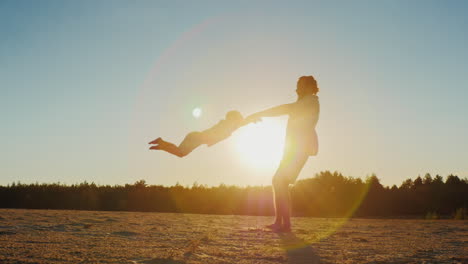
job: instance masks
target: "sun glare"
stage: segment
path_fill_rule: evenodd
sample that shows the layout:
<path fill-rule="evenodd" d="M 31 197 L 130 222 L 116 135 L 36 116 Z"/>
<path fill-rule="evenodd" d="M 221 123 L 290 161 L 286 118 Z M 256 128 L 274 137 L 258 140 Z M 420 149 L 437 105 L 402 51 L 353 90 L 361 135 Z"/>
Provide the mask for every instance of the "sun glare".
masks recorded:
<path fill-rule="evenodd" d="M 277 120 L 265 120 L 256 124 L 252 124 L 240 129 L 236 137 L 235 145 L 242 161 L 256 169 L 269 169 L 274 168 L 278 165 L 281 158 L 284 145 L 285 129 L 285 124 Z"/>

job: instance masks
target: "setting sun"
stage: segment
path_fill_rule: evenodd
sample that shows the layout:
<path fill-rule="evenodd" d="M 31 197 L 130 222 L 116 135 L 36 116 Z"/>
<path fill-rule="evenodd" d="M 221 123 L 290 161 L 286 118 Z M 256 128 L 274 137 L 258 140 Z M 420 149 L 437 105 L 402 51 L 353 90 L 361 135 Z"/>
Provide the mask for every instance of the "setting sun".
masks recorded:
<path fill-rule="evenodd" d="M 256 124 L 251 124 L 239 130 L 235 136 L 235 146 L 236 150 L 240 155 L 241 160 L 250 166 L 257 169 L 266 169 L 275 168 L 280 161 L 284 145 L 285 131 L 285 124 L 280 120 L 264 119 L 263 121 Z"/>

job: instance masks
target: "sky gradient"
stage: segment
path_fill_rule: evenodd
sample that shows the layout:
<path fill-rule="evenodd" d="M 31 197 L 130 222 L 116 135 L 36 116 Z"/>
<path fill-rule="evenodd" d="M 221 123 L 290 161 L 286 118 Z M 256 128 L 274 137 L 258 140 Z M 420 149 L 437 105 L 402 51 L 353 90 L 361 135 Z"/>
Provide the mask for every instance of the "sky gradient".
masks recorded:
<path fill-rule="evenodd" d="M 244 1 L 0 1 L 0 130 L 4 140 L 0 154 L 0 185 L 16 182 L 49 182 L 76 183 L 86 181 L 101 184 L 126 184 L 144 178 L 149 184 L 182 185 L 202 184 L 269 185 L 278 161 L 273 159 L 270 166 L 260 168 L 250 165 L 236 149 L 242 131 L 235 132 L 232 137 L 212 147 L 201 147 L 182 159 L 160 152 L 149 151 L 147 142 L 159 136 L 179 144 L 187 132 L 206 129 L 223 119 L 227 111 L 235 109 L 246 115 L 275 105 L 294 101 L 296 80 L 302 75 L 315 75 L 320 88 L 321 117 L 317 127 L 320 145 L 319 155 L 308 160 L 299 178 L 307 178 L 322 170 L 338 171 L 348 176 L 361 177 L 375 173 L 384 185 L 399 184 L 405 179 L 427 173 L 445 175 L 452 173 L 468 178 L 468 62 L 468 4 L 463 1 L 341 1 L 294 2 Z M 285 129 L 286 118 L 264 119 Z M 271 145 L 278 145 L 283 139 L 281 133 L 275 133 Z M 192 110 L 198 106 L 203 112 L 199 118 L 192 117 Z"/>

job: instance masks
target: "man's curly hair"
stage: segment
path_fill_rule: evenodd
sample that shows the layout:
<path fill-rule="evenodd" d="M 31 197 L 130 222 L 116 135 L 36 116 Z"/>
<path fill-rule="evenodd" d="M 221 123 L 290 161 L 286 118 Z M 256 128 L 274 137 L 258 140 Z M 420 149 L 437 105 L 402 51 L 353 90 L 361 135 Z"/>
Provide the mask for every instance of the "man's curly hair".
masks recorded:
<path fill-rule="evenodd" d="M 314 77 L 312 76 L 301 76 L 298 80 L 298 85 L 305 88 L 313 94 L 317 94 L 319 91 L 319 87 L 318 89 L 317 83 Z"/>

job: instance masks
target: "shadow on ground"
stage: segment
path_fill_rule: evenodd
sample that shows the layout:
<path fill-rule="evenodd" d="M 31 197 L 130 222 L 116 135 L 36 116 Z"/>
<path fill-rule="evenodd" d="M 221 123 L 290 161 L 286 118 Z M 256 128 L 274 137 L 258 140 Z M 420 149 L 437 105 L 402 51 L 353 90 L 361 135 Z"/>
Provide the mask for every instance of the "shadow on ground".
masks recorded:
<path fill-rule="evenodd" d="M 311 264 L 320 263 L 319 257 L 313 248 L 308 244 L 302 240 L 296 237 L 294 233 L 280 233 L 279 236 L 281 240 L 282 246 L 286 252 L 289 264 Z"/>
<path fill-rule="evenodd" d="M 146 264 L 185 264 L 185 262 L 177 260 L 175 260 L 171 258 L 153 258 L 153 259 L 141 261 L 142 262 L 135 262 L 133 263 Z"/>

